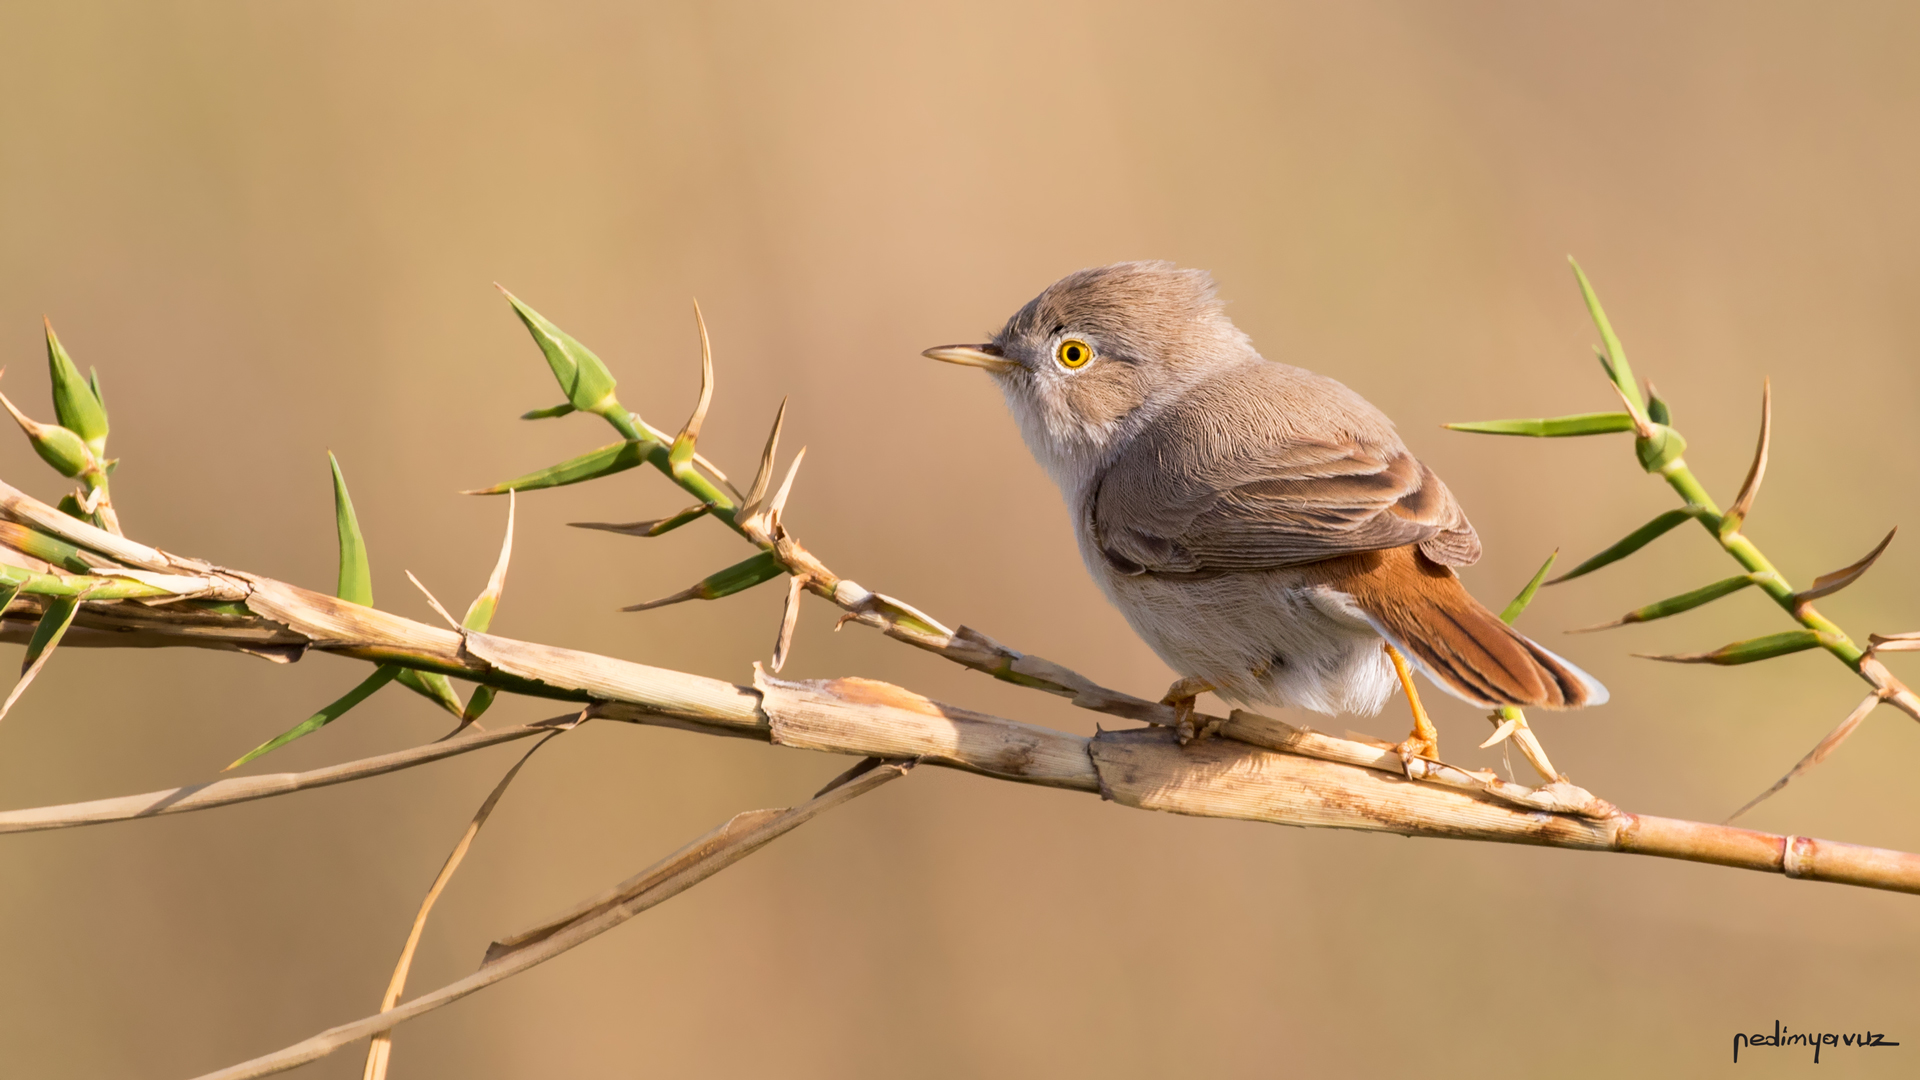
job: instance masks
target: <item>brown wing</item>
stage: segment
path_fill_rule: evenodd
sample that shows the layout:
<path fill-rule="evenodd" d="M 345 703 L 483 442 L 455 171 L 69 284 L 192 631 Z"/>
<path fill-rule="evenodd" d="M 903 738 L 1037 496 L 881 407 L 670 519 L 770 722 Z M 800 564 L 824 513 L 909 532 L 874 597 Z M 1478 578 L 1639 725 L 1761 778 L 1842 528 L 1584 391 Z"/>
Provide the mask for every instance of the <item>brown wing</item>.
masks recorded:
<path fill-rule="evenodd" d="M 1435 473 L 1411 456 L 1376 410 L 1338 383 L 1262 361 L 1271 386 L 1238 384 L 1170 409 L 1098 477 L 1086 506 L 1097 542 L 1112 565 L 1126 573 L 1196 573 L 1286 568 L 1346 555 L 1416 544 L 1432 561 L 1449 566 L 1469 565 L 1479 558 L 1480 544 L 1464 513 Z M 1335 433 L 1332 439 L 1297 437 L 1300 428 Z"/>

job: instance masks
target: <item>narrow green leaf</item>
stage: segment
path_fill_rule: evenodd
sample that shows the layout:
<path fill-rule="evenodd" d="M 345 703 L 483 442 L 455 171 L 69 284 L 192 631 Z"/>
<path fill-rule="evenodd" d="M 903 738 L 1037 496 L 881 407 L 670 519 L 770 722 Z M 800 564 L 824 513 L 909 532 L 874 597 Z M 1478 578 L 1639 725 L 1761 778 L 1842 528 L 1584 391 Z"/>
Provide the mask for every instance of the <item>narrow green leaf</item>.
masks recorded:
<path fill-rule="evenodd" d="M 28 417 L 15 407 L 4 394 L 0 394 L 0 402 L 11 414 L 28 438 L 33 448 L 40 457 L 64 476 L 74 478 L 98 467 L 98 462 L 85 441 L 76 433 L 57 424 L 42 424 Z"/>
<path fill-rule="evenodd" d="M 1822 645 L 1822 636 L 1815 631 L 1803 629 L 1778 633 L 1731 644 L 1706 653 L 1667 655 L 1635 654 L 1645 658 L 1678 663 L 1705 663 L 1723 666 L 1731 666 L 1760 661 L 1811 649 Z"/>
<path fill-rule="evenodd" d="M 57 505 L 57 509 L 75 519 L 91 522 L 91 518 L 86 514 L 77 498 L 71 494 L 67 494 L 60 499 Z"/>
<path fill-rule="evenodd" d="M 1569 572 L 1546 583 L 1559 584 L 1579 577 L 1631 555 L 1650 542 L 1683 523 L 1698 517 L 1701 510 L 1691 507 L 1667 511 L 1613 545 L 1582 563 Z"/>
<path fill-rule="evenodd" d="M 495 699 L 497 692 L 493 686 L 481 685 L 476 687 L 469 699 L 465 710 L 461 718 L 463 726 L 475 722 L 488 710 Z"/>
<path fill-rule="evenodd" d="M 81 596 L 68 597 L 57 597 L 50 600 L 46 609 L 29 641 L 22 662 L 22 672 L 28 670 L 57 644 L 66 631 L 80 607 Z"/>
<path fill-rule="evenodd" d="M 576 411 L 575 407 L 570 401 L 556 406 L 532 410 L 522 414 L 520 418 L 524 420 L 531 420 L 564 416 Z"/>
<path fill-rule="evenodd" d="M 281 735 L 267 741 L 226 767 L 226 771 L 242 766 L 274 750 L 327 725 L 363 701 L 390 681 L 396 678 L 403 669 L 392 665 L 382 665 L 349 692 Z"/>
<path fill-rule="evenodd" d="M 333 483 L 338 543 L 339 563 L 336 597 L 366 607 L 374 606 L 368 553 L 343 474 L 334 455 L 329 450 L 328 455 Z"/>
<path fill-rule="evenodd" d="M 1689 611 L 1758 583 L 1760 575 L 1747 574 L 1728 578 L 1700 588 L 1633 610 L 1616 621 L 1570 632 L 1586 632 L 1651 621 Z"/>
<path fill-rule="evenodd" d="M 620 609 L 627 612 L 642 611 L 690 600 L 713 600 L 740 592 L 778 576 L 786 571 L 772 551 L 764 551 L 711 575 L 685 590 L 657 600 L 628 606 Z"/>
<path fill-rule="evenodd" d="M 1645 405 L 1622 346 L 1601 306 L 1596 294 L 1577 262 L 1570 257 L 1569 261 L 1575 274 L 1588 310 L 1601 336 L 1605 351 L 1605 359 L 1611 377 L 1634 410 L 1644 413 Z"/>
<path fill-rule="evenodd" d="M 786 571 L 773 553 L 764 551 L 709 576 L 696 585 L 698 598 L 708 600 L 721 598 L 747 589 L 779 576 Z"/>
<path fill-rule="evenodd" d="M 104 455 L 108 429 L 107 416 L 93 389 L 81 375 L 59 341 L 48 321 L 46 327 L 47 350 L 53 400 L 58 423 L 80 436 L 95 455 Z"/>
<path fill-rule="evenodd" d="M 573 407 L 580 410 L 597 412 L 613 406 L 616 381 L 602 361 L 590 350 L 511 294 L 502 288 L 504 294 L 543 352 L 557 381 Z"/>
<path fill-rule="evenodd" d="M 81 555 L 80 549 L 68 543 L 13 522 L 0 521 L 0 544 L 77 574 L 90 574 L 93 568 Z"/>
<path fill-rule="evenodd" d="M 621 472 L 644 463 L 655 443 L 651 440 L 614 443 L 545 469 L 485 488 L 461 492 L 472 495 L 496 495 L 518 490 L 532 490 L 569 485 Z"/>
<path fill-rule="evenodd" d="M 105 410 L 104 396 L 97 370 L 90 367 L 89 372 L 89 386 L 97 403 Z"/>
<path fill-rule="evenodd" d="M 0 707 L 0 720 L 4 718 L 48 660 L 69 627 L 88 593 L 82 592 L 79 596 L 54 598 L 49 601 L 30 638 L 22 663 L 22 673 L 17 683 Z"/>
<path fill-rule="evenodd" d="M 457 718 L 463 715 L 464 707 L 449 680 L 444 674 L 404 668 L 395 678 L 399 684 L 437 704 Z"/>
<path fill-rule="evenodd" d="M 1541 419 L 1523 419 L 1475 422 L 1448 423 L 1445 428 L 1464 432 L 1536 437 L 1567 437 L 1633 431 L 1636 426 L 1628 413 L 1602 412 Z"/>
<path fill-rule="evenodd" d="M 1502 612 L 1500 617 L 1503 622 L 1512 625 L 1520 614 L 1525 610 L 1537 593 L 1558 556 L 1557 548 L 1547 558 L 1530 580 Z"/>
<path fill-rule="evenodd" d="M 24 594 L 54 597 L 76 597 L 84 595 L 97 600 L 119 599 L 140 599 L 175 595 L 165 589 L 124 577 L 44 574 L 20 567 L 0 563 L 0 581 L 18 585 Z"/>
<path fill-rule="evenodd" d="M 710 513 L 713 508 L 701 502 L 669 517 L 625 523 L 595 522 L 568 522 L 570 527 L 609 532 L 625 536 L 649 538 L 663 535 Z"/>

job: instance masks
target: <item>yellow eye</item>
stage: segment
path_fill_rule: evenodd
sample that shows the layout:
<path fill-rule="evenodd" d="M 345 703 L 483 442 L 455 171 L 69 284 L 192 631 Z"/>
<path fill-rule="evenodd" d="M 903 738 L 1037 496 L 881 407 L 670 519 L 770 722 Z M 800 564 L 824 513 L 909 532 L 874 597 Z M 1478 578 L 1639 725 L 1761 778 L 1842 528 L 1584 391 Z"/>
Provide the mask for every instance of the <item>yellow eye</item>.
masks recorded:
<path fill-rule="evenodd" d="M 1056 356 L 1059 363 L 1066 368 L 1075 369 L 1085 365 L 1093 356 L 1092 347 L 1082 340 L 1069 338 L 1060 342 L 1056 350 Z"/>

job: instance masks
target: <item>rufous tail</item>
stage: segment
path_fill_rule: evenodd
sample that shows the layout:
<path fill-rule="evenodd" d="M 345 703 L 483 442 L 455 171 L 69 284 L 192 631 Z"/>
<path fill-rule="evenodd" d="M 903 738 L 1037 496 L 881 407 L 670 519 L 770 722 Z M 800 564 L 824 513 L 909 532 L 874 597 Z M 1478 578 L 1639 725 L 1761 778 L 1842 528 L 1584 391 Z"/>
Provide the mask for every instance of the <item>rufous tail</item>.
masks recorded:
<path fill-rule="evenodd" d="M 1595 678 L 1514 630 L 1468 593 L 1451 568 L 1435 563 L 1410 546 L 1343 558 L 1324 564 L 1338 575 L 1327 582 L 1347 593 L 1379 632 L 1418 664 L 1438 684 L 1464 700 L 1486 707 L 1509 705 L 1559 709 L 1602 704 L 1609 692 Z"/>

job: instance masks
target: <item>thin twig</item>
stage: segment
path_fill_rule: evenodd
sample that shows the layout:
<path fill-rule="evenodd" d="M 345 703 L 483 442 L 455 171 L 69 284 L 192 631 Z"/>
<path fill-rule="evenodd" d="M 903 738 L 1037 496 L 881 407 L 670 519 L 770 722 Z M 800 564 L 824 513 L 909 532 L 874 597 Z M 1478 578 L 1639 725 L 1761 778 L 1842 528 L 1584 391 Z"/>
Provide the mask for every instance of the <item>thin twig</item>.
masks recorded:
<path fill-rule="evenodd" d="M 320 1058 L 361 1039 L 451 1003 L 559 955 L 619 925 L 650 908 L 689 889 L 821 813 L 828 811 L 907 773 L 910 763 L 886 763 L 797 807 L 783 811 L 756 811 L 740 815 L 640 876 L 648 884 L 612 905 L 571 921 L 483 965 L 476 973 L 384 1012 L 335 1027 L 275 1053 L 205 1075 L 198 1080 L 240 1080 L 277 1073 Z"/>
<path fill-rule="evenodd" d="M 472 844 L 508 787 L 531 757 L 561 732 L 555 731 L 545 736 L 514 763 L 487 796 L 464 830 L 423 899 L 403 947 L 380 1007 L 382 1013 L 392 1010 L 404 989 L 414 955 L 433 907 L 470 849 Z M 384 1080 L 391 1054 L 392 1038 L 390 1028 L 372 1036 L 364 1072 L 365 1080 Z"/>
<path fill-rule="evenodd" d="M 547 733 L 578 721 L 579 713 L 570 713 L 531 724 L 471 733 L 425 745 L 300 773 L 281 773 L 231 778 L 123 797 L 0 812 L 0 833 L 33 832 L 190 812 L 333 785 L 398 771 L 521 738 Z"/>
<path fill-rule="evenodd" d="M 1724 824 L 1730 824 L 1781 790 L 1801 775 L 1821 763 L 1850 736 L 1883 699 L 1878 692 L 1868 695 L 1830 732 L 1789 771 L 1771 786 L 1725 819 Z"/>

